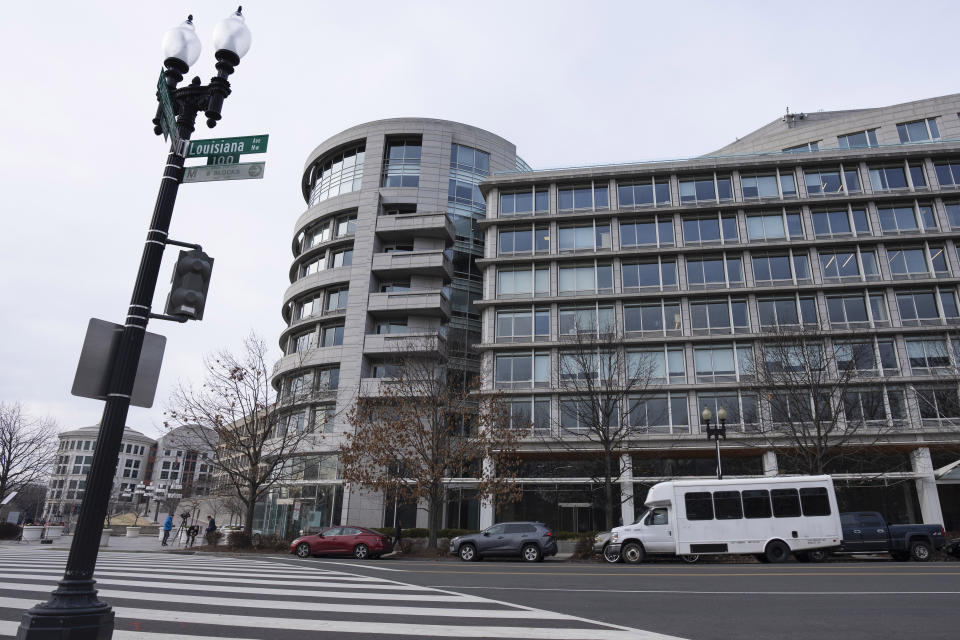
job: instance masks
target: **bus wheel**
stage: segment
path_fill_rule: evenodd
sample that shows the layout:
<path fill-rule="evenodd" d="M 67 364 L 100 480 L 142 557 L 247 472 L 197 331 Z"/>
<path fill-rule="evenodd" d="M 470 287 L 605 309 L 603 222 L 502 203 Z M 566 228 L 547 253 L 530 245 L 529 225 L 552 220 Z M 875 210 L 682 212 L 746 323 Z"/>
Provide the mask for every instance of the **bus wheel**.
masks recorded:
<path fill-rule="evenodd" d="M 767 544 L 764 555 L 767 561 L 771 563 L 782 563 L 787 561 L 791 554 L 789 546 L 781 540 L 773 540 Z"/>
<path fill-rule="evenodd" d="M 641 544 L 635 542 L 631 542 L 623 546 L 621 550 L 621 557 L 626 564 L 638 564 L 643 561 L 645 554 L 644 550 Z"/>

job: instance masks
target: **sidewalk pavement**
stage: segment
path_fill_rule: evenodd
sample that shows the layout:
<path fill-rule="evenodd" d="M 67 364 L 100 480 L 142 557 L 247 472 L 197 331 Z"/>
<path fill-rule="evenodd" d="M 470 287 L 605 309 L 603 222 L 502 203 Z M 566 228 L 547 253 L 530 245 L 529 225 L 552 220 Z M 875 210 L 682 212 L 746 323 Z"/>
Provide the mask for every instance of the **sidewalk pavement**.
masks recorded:
<path fill-rule="evenodd" d="M 99 547 L 101 552 L 110 551 L 152 553 L 168 551 L 181 551 L 185 549 L 184 543 L 174 540 L 172 535 L 167 546 L 161 546 L 159 537 L 154 535 L 143 535 L 137 537 L 111 536 L 108 545 Z M 43 544 L 39 541 L 14 541 L 8 540 L 0 541 L 0 548 L 8 549 L 13 548 L 20 548 L 34 550 L 38 549 L 69 550 L 73 539 L 73 535 L 64 535 L 54 539 L 51 544 Z M 198 544 L 203 544 L 202 540 L 198 540 Z"/>

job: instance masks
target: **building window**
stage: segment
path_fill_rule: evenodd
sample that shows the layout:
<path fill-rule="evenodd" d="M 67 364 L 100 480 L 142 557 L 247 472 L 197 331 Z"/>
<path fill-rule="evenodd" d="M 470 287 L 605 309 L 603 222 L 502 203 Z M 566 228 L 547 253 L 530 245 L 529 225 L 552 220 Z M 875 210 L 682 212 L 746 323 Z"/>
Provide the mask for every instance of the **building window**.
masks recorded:
<path fill-rule="evenodd" d="M 951 364 L 947 343 L 941 339 L 928 339 L 908 338 L 906 342 L 907 354 L 912 375 L 935 375 L 945 373 Z"/>
<path fill-rule="evenodd" d="M 866 211 L 861 209 L 843 209 L 839 210 L 813 211 L 812 216 L 815 236 L 819 238 L 853 235 L 869 235 L 870 229 Z"/>
<path fill-rule="evenodd" d="M 825 282 L 839 282 L 851 280 L 879 280 L 880 276 L 876 254 L 873 249 L 862 249 L 858 247 L 850 250 L 825 251 L 820 252 L 819 256 L 822 274 Z"/>
<path fill-rule="evenodd" d="M 573 353 L 560 353 L 559 360 L 559 376 L 560 384 L 574 386 L 580 381 L 585 381 L 589 380 L 606 382 L 615 380 L 617 376 L 617 369 L 618 357 L 615 352 L 598 350 L 593 352 L 585 351 Z"/>
<path fill-rule="evenodd" d="M 956 161 L 947 163 L 936 163 L 935 170 L 939 184 L 941 188 L 955 188 L 960 187 L 960 162 Z"/>
<path fill-rule="evenodd" d="M 403 293 L 411 291 L 410 279 L 404 279 L 402 280 L 394 280 L 381 282 L 379 288 L 379 292 L 384 293 Z"/>
<path fill-rule="evenodd" d="M 676 290 L 678 287 L 676 258 L 665 259 L 661 258 L 635 263 L 622 263 L 622 284 L 624 292 L 633 292 L 645 289 Z"/>
<path fill-rule="evenodd" d="M 841 177 L 840 169 L 805 169 L 804 174 L 805 182 L 808 196 L 821 195 L 831 195 L 843 192 L 843 183 Z"/>
<path fill-rule="evenodd" d="M 347 308 L 349 292 L 347 288 L 343 288 L 341 289 L 334 289 L 327 292 L 327 297 L 325 309 L 325 313 L 334 313 L 343 311 Z"/>
<path fill-rule="evenodd" d="M 589 306 L 567 307 L 560 307 L 558 314 L 560 336 L 586 335 L 599 336 L 597 335 L 615 334 L 616 326 L 613 306 L 595 304 Z"/>
<path fill-rule="evenodd" d="M 784 212 L 777 213 L 746 216 L 748 235 L 749 241 L 768 241 L 788 239 L 802 239 L 804 234 L 800 212 Z"/>
<path fill-rule="evenodd" d="M 838 370 L 842 372 L 851 371 L 860 376 L 868 375 L 873 376 L 893 376 L 900 375 L 893 340 L 882 340 L 868 339 L 852 341 L 834 341 L 834 350 Z"/>
<path fill-rule="evenodd" d="M 848 424 L 878 426 L 886 423 L 891 420 L 898 424 L 906 420 L 906 415 L 904 395 L 902 390 L 879 387 L 875 389 L 846 391 L 843 398 L 845 418 Z M 889 402 L 889 411 L 886 409 Z"/>
<path fill-rule="evenodd" d="M 334 405 L 323 405 L 316 408 L 314 412 L 314 420 L 313 431 L 326 434 L 334 432 L 336 411 Z"/>
<path fill-rule="evenodd" d="M 743 268 L 740 256 L 724 256 L 693 258 L 687 260 L 687 266 L 688 286 L 690 290 L 697 289 L 737 287 L 742 287 L 744 283 Z"/>
<path fill-rule="evenodd" d="M 141 461 L 133 459 L 126 459 L 124 464 L 122 477 L 135 479 L 138 478 Z"/>
<path fill-rule="evenodd" d="M 927 278 L 949 275 L 948 273 L 943 246 L 933 245 L 928 245 L 923 247 L 913 248 L 900 248 L 888 247 L 887 251 L 889 268 L 894 279 L 904 279 Z"/>
<path fill-rule="evenodd" d="M 928 205 L 906 205 L 902 206 L 878 207 L 878 214 L 881 230 L 884 235 L 892 235 L 925 231 L 937 231 L 937 226 L 932 206 Z"/>
<path fill-rule="evenodd" d="M 819 141 L 814 141 L 782 149 L 784 153 L 800 153 L 815 152 L 819 151 Z"/>
<path fill-rule="evenodd" d="M 408 139 L 388 139 L 384 159 L 382 182 L 382 187 L 417 187 L 419 183 L 419 177 L 422 146 L 420 138 L 412 138 Z"/>
<path fill-rule="evenodd" d="M 325 347 L 338 346 L 343 345 L 344 329 L 344 325 L 338 325 L 336 326 L 327 326 L 322 329 L 322 339 L 321 346 Z"/>
<path fill-rule="evenodd" d="M 598 184 L 594 182 L 592 185 L 579 187 L 563 188 L 558 188 L 558 211 L 565 212 L 588 210 L 604 210 L 609 209 L 609 196 L 607 183 Z"/>
<path fill-rule="evenodd" d="M 946 323 L 957 324 L 960 319 L 955 292 L 952 288 L 939 288 L 934 290 L 916 291 L 900 291 L 896 293 L 898 306 L 903 326 L 918 326 L 941 325 Z"/>
<path fill-rule="evenodd" d="M 560 296 L 577 295 L 613 293 L 613 287 L 612 264 L 595 263 L 583 265 L 560 266 L 558 280 Z"/>
<path fill-rule="evenodd" d="M 625 332 L 629 335 L 682 335 L 681 310 L 679 302 L 672 301 L 668 302 L 658 301 L 653 303 L 648 302 L 638 305 L 625 305 L 624 310 L 624 316 Z"/>
<path fill-rule="evenodd" d="M 753 349 L 751 345 L 736 344 L 736 345 L 727 344 L 725 345 L 713 345 L 694 348 L 694 360 L 697 383 L 710 383 L 729 382 L 752 379 L 753 363 Z"/>
<path fill-rule="evenodd" d="M 497 295 L 501 298 L 520 297 L 546 296 L 550 295 L 550 286 L 549 267 L 536 268 L 532 265 L 519 267 L 498 267 Z"/>
<path fill-rule="evenodd" d="M 780 329 L 795 330 L 802 326 L 816 328 L 818 323 L 815 298 L 811 297 L 787 296 L 762 298 L 757 299 L 759 320 L 762 329 Z"/>
<path fill-rule="evenodd" d="M 754 278 L 756 286 L 768 286 L 795 283 L 799 284 L 812 282 L 807 255 L 791 251 L 785 254 L 754 254 L 752 258 Z"/>
<path fill-rule="evenodd" d="M 748 314 L 747 301 L 742 299 L 721 299 L 690 302 L 691 326 L 692 335 L 704 335 L 742 333 L 750 333 L 750 327 Z"/>
<path fill-rule="evenodd" d="M 474 148 L 454 143 L 451 147 L 451 167 L 459 170 L 486 176 L 489 175 L 489 154 Z"/>
<path fill-rule="evenodd" d="M 538 436 L 550 434 L 550 399 L 522 397 L 520 398 L 510 398 L 507 404 L 509 423 L 511 429 L 524 432 L 528 435 Z"/>
<path fill-rule="evenodd" d="M 844 149 L 852 149 L 874 147 L 879 146 L 876 134 L 876 128 L 863 131 L 837 136 L 838 147 Z"/>
<path fill-rule="evenodd" d="M 558 231 L 558 246 L 560 252 L 597 251 L 611 248 L 610 223 L 599 223 L 595 221 L 590 224 L 567 227 L 560 227 Z"/>
<path fill-rule="evenodd" d="M 862 294 L 852 294 L 828 296 L 826 300 L 830 326 L 834 329 L 854 329 L 870 327 L 881 327 L 890 326 L 889 316 L 885 298 L 882 293 L 870 293 L 866 297 Z"/>
<path fill-rule="evenodd" d="M 546 341 L 550 339 L 550 310 L 546 308 L 528 308 L 516 310 L 498 310 L 496 320 L 496 342 L 517 342 Z"/>
<path fill-rule="evenodd" d="M 715 175 L 710 177 L 687 179 L 680 180 L 679 185 L 681 204 L 701 204 L 728 201 L 733 199 L 731 180 L 729 176 L 719 177 Z"/>
<path fill-rule="evenodd" d="M 717 215 L 713 216 L 694 218 L 686 218 L 682 219 L 683 239 L 685 245 L 699 245 L 723 243 L 735 243 L 739 242 L 737 219 L 735 214 Z"/>
<path fill-rule="evenodd" d="M 715 417 L 721 407 L 727 411 L 727 428 L 739 431 L 758 431 L 760 422 L 759 417 L 757 396 L 752 394 L 733 391 L 728 392 L 697 393 L 697 408 L 707 407 Z"/>
<path fill-rule="evenodd" d="M 284 389 L 286 399 L 293 401 L 299 401 L 312 392 L 313 388 L 313 372 L 311 371 L 299 375 L 288 378 Z"/>
<path fill-rule="evenodd" d="M 497 355 L 495 361 L 495 386 L 500 389 L 521 388 L 546 388 L 550 386 L 550 353 L 532 352 Z"/>
<path fill-rule="evenodd" d="M 353 215 L 341 216 L 336 219 L 334 223 L 334 238 L 342 238 L 355 235 L 356 229 L 356 216 L 354 213 Z"/>
<path fill-rule="evenodd" d="M 869 171 L 871 184 L 874 191 L 882 191 L 904 189 L 908 189 L 908 184 L 905 170 L 903 165 L 888 167 L 871 167 Z"/>
<path fill-rule="evenodd" d="M 680 383 L 686 382 L 684 351 L 682 347 L 658 347 L 639 350 L 626 351 L 626 371 L 628 376 L 642 385 L 651 384 Z"/>
<path fill-rule="evenodd" d="M 378 322 L 376 326 L 376 333 L 379 335 L 402 335 L 408 333 L 408 322 L 406 318 L 398 319 L 386 320 Z"/>
<path fill-rule="evenodd" d="M 656 433 L 662 434 L 673 433 L 689 433 L 689 421 L 687 405 L 687 396 L 683 393 L 666 393 L 630 397 L 628 401 L 628 410 L 627 417 L 629 430 L 635 434 Z"/>
<path fill-rule="evenodd" d="M 956 229 L 960 228 L 960 203 L 945 203 L 945 210 L 947 215 L 947 219 L 951 229 Z"/>
<path fill-rule="evenodd" d="M 925 387 L 916 389 L 917 402 L 922 422 L 926 426 L 955 426 L 960 424 L 960 401 L 955 387 Z"/>
<path fill-rule="evenodd" d="M 654 216 L 645 220 L 623 221 L 619 222 L 620 240 L 621 248 L 631 248 L 645 246 L 675 246 L 672 216 Z"/>
<path fill-rule="evenodd" d="M 73 475 L 88 475 L 92 461 L 92 456 L 75 456 L 72 472 Z"/>
<path fill-rule="evenodd" d="M 338 389 L 339 383 L 339 375 L 340 371 L 339 366 L 334 367 L 330 367 L 319 369 L 317 377 L 319 390 L 324 391 L 330 391 Z"/>
<path fill-rule="evenodd" d="M 935 117 L 897 124 L 897 128 L 899 139 L 901 143 L 909 143 L 922 142 L 940 139 L 940 134 Z"/>
<path fill-rule="evenodd" d="M 780 198 L 780 193 L 778 187 L 778 176 L 775 174 L 757 175 L 740 175 L 742 195 L 745 200 L 763 198 Z"/>
<path fill-rule="evenodd" d="M 309 202 L 310 206 L 334 196 L 360 190 L 362 181 L 365 152 L 365 145 L 361 144 L 337 152 L 322 159 L 311 169 L 309 182 L 311 186 Z"/>
<path fill-rule="evenodd" d="M 500 193 L 500 215 L 503 217 L 544 213 L 549 211 L 549 203 L 548 190 L 544 188 L 533 188 L 523 191 Z"/>
<path fill-rule="evenodd" d="M 331 252 L 329 268 L 338 268 L 352 265 L 353 248 Z"/>
<path fill-rule="evenodd" d="M 671 201 L 670 194 L 669 177 L 654 177 L 643 181 L 635 182 L 628 184 L 618 184 L 618 204 L 621 209 L 634 207 L 669 206 Z"/>
<path fill-rule="evenodd" d="M 291 336 L 289 340 L 287 353 L 290 354 L 299 353 L 303 353 L 311 347 L 311 337 L 313 336 L 313 332 L 307 332 Z"/>
<path fill-rule="evenodd" d="M 498 255 L 521 255 L 535 253 L 550 253 L 550 231 L 548 226 L 532 226 L 530 227 L 513 227 L 503 228 L 498 231 Z"/>

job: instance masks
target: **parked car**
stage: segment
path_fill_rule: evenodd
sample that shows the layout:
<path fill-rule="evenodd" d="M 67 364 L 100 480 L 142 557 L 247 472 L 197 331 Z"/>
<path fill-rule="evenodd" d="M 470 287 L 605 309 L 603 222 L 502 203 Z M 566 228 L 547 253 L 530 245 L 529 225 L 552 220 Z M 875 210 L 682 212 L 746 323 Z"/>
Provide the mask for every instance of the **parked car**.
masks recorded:
<path fill-rule="evenodd" d="M 889 553 L 895 560 L 902 561 L 912 560 L 921 562 L 930 560 L 934 550 L 944 548 L 946 544 L 944 527 L 938 524 L 916 524 L 894 525 L 888 524 L 880 513 L 864 511 L 841 513 L 842 542 L 839 547 L 831 549 L 820 549 L 808 552 L 798 558 L 816 561 L 821 560 L 831 554 L 864 554 Z"/>
<path fill-rule="evenodd" d="M 324 529 L 318 533 L 300 536 L 293 540 L 290 547 L 290 552 L 301 558 L 307 558 L 317 555 L 351 555 L 357 559 L 376 558 L 393 550 L 392 540 L 387 536 L 362 527 L 344 526 L 337 526 Z"/>
<path fill-rule="evenodd" d="M 486 557 L 503 557 L 518 556 L 528 562 L 536 562 L 557 553 L 557 544 L 552 532 L 545 524 L 538 522 L 508 522 L 494 525 L 478 533 L 455 537 L 449 542 L 449 552 L 464 561 L 474 561 Z"/>

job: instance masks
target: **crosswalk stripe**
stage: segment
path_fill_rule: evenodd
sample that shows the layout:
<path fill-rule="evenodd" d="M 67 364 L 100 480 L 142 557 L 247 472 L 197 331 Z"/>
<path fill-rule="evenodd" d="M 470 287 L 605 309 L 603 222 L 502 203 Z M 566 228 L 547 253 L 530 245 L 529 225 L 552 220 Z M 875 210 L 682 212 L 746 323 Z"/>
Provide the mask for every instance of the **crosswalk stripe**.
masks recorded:
<path fill-rule="evenodd" d="M 674 637 L 474 595 L 341 571 L 328 571 L 314 565 L 302 566 L 261 558 L 224 562 L 227 558 L 206 556 L 173 558 L 167 554 L 139 554 L 135 557 L 105 552 L 100 556 L 95 576 L 100 596 L 112 603 L 117 622 L 115 640 L 204 640 L 240 636 L 253 640 L 281 640 L 306 633 L 320 637 L 448 638 L 456 640 L 483 638 L 545 640 L 682 640 Z M 62 573 L 67 554 L 38 550 L 18 551 L 12 554 L 0 549 L 0 618 L 10 619 L 43 600 Z M 0 620 L 0 634 L 15 635 L 19 622 Z"/>

